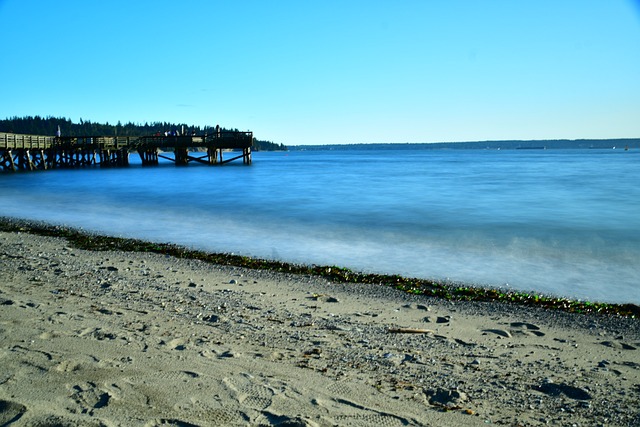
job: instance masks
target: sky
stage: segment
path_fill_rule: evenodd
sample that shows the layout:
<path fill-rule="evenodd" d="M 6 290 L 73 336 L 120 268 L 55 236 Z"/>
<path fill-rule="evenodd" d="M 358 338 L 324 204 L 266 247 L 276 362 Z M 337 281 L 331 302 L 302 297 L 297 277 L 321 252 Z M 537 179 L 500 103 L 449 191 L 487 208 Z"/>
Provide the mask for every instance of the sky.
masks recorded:
<path fill-rule="evenodd" d="M 252 130 L 256 138 L 289 145 L 324 144 L 456 142 L 462 141 L 568 139 L 640 138 L 640 0 L 296 0 L 173 0 L 56 0 L 0 0 L 1 41 L 0 68 L 0 118 L 41 115 L 112 123 L 172 122 Z"/>

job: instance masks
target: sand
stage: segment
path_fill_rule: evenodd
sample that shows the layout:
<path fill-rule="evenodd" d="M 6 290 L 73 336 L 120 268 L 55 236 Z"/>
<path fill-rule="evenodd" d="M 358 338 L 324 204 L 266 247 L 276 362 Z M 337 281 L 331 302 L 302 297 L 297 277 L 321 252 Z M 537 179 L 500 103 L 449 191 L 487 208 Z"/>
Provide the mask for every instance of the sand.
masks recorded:
<path fill-rule="evenodd" d="M 640 320 L 564 313 L 493 303 L 456 303 L 411 295 L 381 286 L 332 284 L 323 279 L 220 266 L 146 253 L 84 251 L 71 247 L 65 240 L 22 233 L 0 233 L 0 426 L 261 426 L 376 426 L 575 425 L 640 426 Z"/>

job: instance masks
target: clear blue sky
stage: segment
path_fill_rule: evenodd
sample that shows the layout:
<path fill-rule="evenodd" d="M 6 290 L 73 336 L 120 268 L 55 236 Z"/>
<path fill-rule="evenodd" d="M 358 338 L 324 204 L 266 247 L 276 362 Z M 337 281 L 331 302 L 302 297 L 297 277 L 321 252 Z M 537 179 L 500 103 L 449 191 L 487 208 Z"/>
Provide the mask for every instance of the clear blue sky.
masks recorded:
<path fill-rule="evenodd" d="M 290 145 L 336 143 L 473 141 L 477 140 L 640 137 L 640 5 L 638 0 L 432 0 L 325 0 L 319 1 L 213 0 L 148 0 L 70 1 L 0 0 L 1 43 L 0 66 L 0 118 L 29 115 L 54 116 L 113 123 L 165 121 L 253 130 L 257 138 Z"/>

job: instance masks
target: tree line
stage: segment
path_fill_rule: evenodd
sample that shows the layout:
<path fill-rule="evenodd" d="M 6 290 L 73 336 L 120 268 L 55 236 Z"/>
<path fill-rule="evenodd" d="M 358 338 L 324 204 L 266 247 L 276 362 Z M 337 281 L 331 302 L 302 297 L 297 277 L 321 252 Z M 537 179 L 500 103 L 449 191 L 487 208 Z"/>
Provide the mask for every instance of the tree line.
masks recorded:
<path fill-rule="evenodd" d="M 193 132 L 197 135 L 210 134 L 215 132 L 215 126 L 203 126 L 189 125 L 185 123 L 155 122 L 151 123 L 137 124 L 130 122 L 123 124 L 119 121 L 114 125 L 108 123 L 101 123 L 80 119 L 78 123 L 63 117 L 42 116 L 37 116 L 14 117 L 0 120 L 0 132 L 37 135 L 55 136 L 59 126 L 63 136 L 130 136 L 135 137 L 162 134 L 166 131 L 183 131 L 189 134 Z M 253 149 L 259 151 L 287 151 L 287 146 L 269 141 L 254 139 Z M 222 131 L 238 131 L 238 129 L 221 128 Z"/>

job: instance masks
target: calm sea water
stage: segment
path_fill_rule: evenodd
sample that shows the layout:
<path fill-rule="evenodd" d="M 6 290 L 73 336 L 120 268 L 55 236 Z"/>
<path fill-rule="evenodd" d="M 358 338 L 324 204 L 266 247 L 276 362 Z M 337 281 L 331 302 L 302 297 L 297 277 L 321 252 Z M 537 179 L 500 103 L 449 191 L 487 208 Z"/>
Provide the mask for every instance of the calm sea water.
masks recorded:
<path fill-rule="evenodd" d="M 176 167 L 169 163 L 148 169 L 136 164 L 124 169 L 61 170 L 0 175 L 0 214 L 69 225 L 115 235 L 173 242 L 211 251 L 228 252 L 308 264 L 338 265 L 366 272 L 398 273 L 407 276 L 450 280 L 600 301 L 640 303 L 640 151 L 614 150 L 402 150 L 255 152 L 252 167 L 239 162 L 213 168 L 200 165 Z M 131 155 L 132 164 L 138 161 L 137 155 Z"/>

